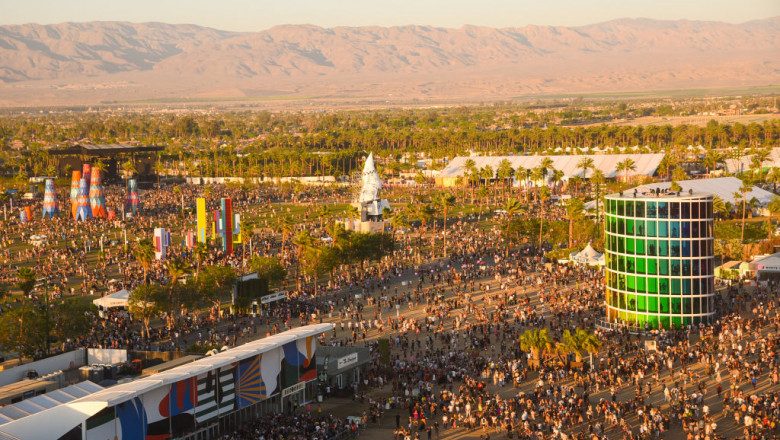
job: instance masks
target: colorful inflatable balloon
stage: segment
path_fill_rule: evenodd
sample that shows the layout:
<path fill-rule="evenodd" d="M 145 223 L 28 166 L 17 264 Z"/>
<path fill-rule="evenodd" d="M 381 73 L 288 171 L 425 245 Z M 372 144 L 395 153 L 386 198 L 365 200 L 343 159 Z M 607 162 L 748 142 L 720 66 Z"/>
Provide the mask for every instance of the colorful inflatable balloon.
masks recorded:
<path fill-rule="evenodd" d="M 80 180 L 79 189 L 79 193 L 77 203 L 77 213 L 76 220 L 86 221 L 92 218 L 92 213 L 89 201 L 88 190 L 88 184 L 85 177 Z"/>
<path fill-rule="evenodd" d="M 71 207 L 71 213 L 73 218 L 77 220 L 77 212 L 78 200 L 79 188 L 81 177 L 81 171 L 72 171 L 72 178 L 70 195 Z"/>
<path fill-rule="evenodd" d="M 128 187 L 126 203 L 126 212 L 132 213 L 134 215 L 139 211 L 141 207 L 139 194 L 138 193 L 137 181 L 134 179 L 128 179 Z"/>
<path fill-rule="evenodd" d="M 107 213 L 105 205 L 105 198 L 101 182 L 100 170 L 94 168 L 91 172 L 91 180 L 89 190 L 89 200 L 93 218 L 107 218 Z"/>
<path fill-rule="evenodd" d="M 54 187 L 54 179 L 47 179 L 45 182 L 45 187 L 43 205 L 43 219 L 48 215 L 50 219 L 59 214 L 59 206 L 57 201 L 56 194 Z"/>
<path fill-rule="evenodd" d="M 82 167 L 82 177 L 86 179 L 88 185 L 90 184 L 91 178 L 91 166 L 92 165 L 84 163 Z"/>

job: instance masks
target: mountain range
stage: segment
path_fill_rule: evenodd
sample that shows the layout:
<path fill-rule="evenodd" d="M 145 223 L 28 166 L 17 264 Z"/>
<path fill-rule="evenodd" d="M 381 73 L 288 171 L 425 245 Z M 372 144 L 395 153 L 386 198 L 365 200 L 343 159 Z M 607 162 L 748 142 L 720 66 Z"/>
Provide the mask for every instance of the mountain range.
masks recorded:
<path fill-rule="evenodd" d="M 193 25 L 154 23 L 94 22 L 45 25 L 32 24 L 0 26 L 0 106 L 67 105 L 153 101 L 201 101 L 310 102 L 458 102 L 512 99 L 523 96 L 768 85 L 777 85 L 780 74 L 780 17 L 741 23 L 623 19 L 579 27 L 541 26 L 502 28 L 467 26 L 456 29 L 426 26 L 325 28 L 309 25 L 285 25 L 254 33 L 229 32 Z"/>

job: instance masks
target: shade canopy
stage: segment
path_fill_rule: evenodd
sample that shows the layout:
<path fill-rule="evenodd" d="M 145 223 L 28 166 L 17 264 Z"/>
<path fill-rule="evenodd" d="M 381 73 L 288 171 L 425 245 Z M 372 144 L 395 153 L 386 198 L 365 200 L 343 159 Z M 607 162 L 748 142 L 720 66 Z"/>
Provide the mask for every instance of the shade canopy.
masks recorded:
<path fill-rule="evenodd" d="M 589 242 L 588 245 L 582 250 L 578 252 L 574 252 L 570 254 L 570 259 L 576 263 L 580 264 L 584 264 L 592 266 L 604 264 L 604 255 L 593 249 Z"/>
<path fill-rule="evenodd" d="M 93 302 L 96 306 L 101 307 L 104 309 L 119 307 L 127 307 L 129 298 L 131 292 L 125 289 L 119 291 L 107 296 L 93 300 Z"/>

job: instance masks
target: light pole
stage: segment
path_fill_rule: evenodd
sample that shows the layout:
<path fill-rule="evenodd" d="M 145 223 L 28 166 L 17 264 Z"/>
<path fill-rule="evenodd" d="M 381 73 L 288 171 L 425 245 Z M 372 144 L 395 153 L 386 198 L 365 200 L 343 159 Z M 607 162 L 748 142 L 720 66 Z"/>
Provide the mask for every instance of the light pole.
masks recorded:
<path fill-rule="evenodd" d="M 43 286 L 45 298 L 44 296 L 45 327 L 46 355 L 48 356 L 50 353 L 50 321 L 49 308 L 48 281 L 48 277 L 44 276 L 43 278 L 39 279 L 37 284 L 35 288 Z"/>

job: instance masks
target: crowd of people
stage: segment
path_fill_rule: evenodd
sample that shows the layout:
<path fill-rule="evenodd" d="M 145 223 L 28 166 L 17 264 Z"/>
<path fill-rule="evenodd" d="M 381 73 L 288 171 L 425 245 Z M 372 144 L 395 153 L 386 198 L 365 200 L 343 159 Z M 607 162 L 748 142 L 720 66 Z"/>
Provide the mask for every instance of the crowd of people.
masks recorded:
<path fill-rule="evenodd" d="M 149 337 L 142 337 L 137 322 L 121 312 L 108 312 L 88 334 L 63 348 L 79 346 L 181 351 L 192 345 L 230 346 L 312 322 L 333 322 L 335 327 L 324 343 L 339 346 L 369 346 L 375 357 L 354 393 L 367 402 L 368 427 L 383 420 L 382 414 L 395 414 L 395 439 L 437 438 L 462 429 L 484 438 L 535 439 L 661 439 L 671 432 L 693 440 L 712 440 L 725 437 L 759 440 L 778 438 L 780 415 L 780 316 L 776 289 L 733 286 L 719 290 L 716 319 L 711 324 L 633 334 L 624 329 L 594 329 L 603 312 L 603 273 L 598 269 L 561 265 L 545 257 L 545 249 L 528 243 L 507 248 L 499 229 L 475 229 L 475 219 L 465 215 L 447 223 L 448 259 L 419 258 L 421 234 L 399 234 L 395 254 L 372 266 L 342 268 L 320 285 L 288 283 L 288 299 L 262 309 L 258 315 L 189 314 L 180 318 L 172 332 L 165 326 L 154 327 Z M 13 283 L 15 261 L 38 261 L 36 269 L 55 280 L 59 294 L 84 294 L 107 287 L 116 278 L 116 287 L 133 288 L 144 279 L 144 270 L 124 248 L 120 230 L 104 231 L 105 221 L 79 224 L 64 218 L 46 221 L 50 239 L 62 246 L 16 250 L 15 242 L 27 240 L 41 223 L 13 224 L 0 233 L 3 244 L 0 282 Z M 258 218 L 258 229 L 252 239 L 254 255 L 274 255 L 291 268 L 298 256 L 293 244 L 281 239 L 273 220 L 280 203 L 294 200 L 295 192 L 268 188 L 247 189 L 217 185 L 210 190 L 210 204 L 222 197 L 232 197 L 235 211 Z M 231 439 L 341 438 L 358 434 L 357 426 L 333 415 L 300 411 L 295 414 L 266 416 L 233 433 Z M 202 193 L 202 188 L 182 184 L 179 194 L 165 187 L 144 198 L 144 213 L 127 224 L 128 234 L 141 237 L 157 225 L 184 231 L 194 220 L 193 213 L 181 212 L 181 199 L 190 200 Z M 565 330 L 593 329 L 603 345 L 593 358 L 574 363 L 574 354 L 550 350 L 537 366 L 519 341 L 526 329 L 547 328 L 553 340 L 560 341 Z M 242 247 L 230 257 L 213 248 L 201 264 L 225 264 L 240 268 L 246 259 Z M 154 263 L 146 278 L 163 283 L 168 274 L 162 261 Z M 307 211 L 295 228 L 319 229 L 319 218 Z M 381 362 L 377 339 L 389 339 L 390 366 Z M 195 264 L 191 251 L 175 244 L 169 252 Z M 104 249 L 99 263 L 88 264 L 88 254 L 95 249 Z M 121 190 L 107 189 L 109 204 L 120 203 Z M 559 208 L 547 207 L 543 212 L 548 220 L 563 215 Z M 342 195 L 322 192 L 323 199 Z M 643 344 L 655 340 L 654 349 Z M 532 209 L 527 215 L 543 215 Z"/>

